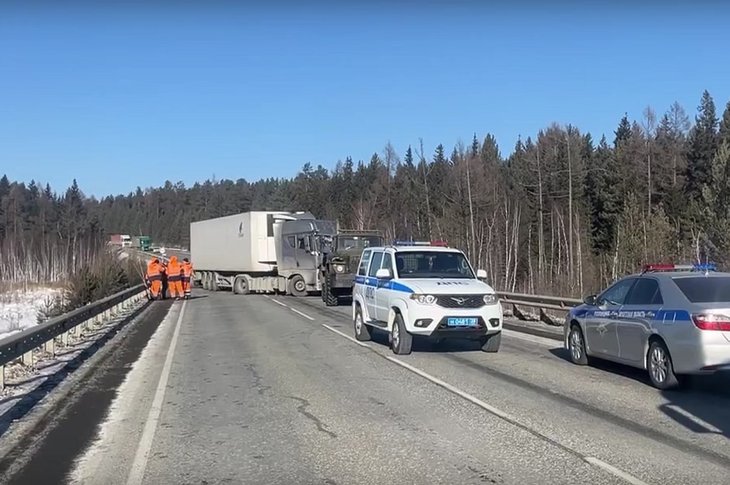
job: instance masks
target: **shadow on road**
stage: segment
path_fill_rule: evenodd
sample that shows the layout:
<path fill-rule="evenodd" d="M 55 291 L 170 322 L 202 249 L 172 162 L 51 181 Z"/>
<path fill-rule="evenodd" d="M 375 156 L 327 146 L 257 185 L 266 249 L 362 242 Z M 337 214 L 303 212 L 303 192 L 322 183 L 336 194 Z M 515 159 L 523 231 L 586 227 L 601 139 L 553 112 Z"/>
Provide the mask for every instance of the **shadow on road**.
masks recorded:
<path fill-rule="evenodd" d="M 482 351 L 478 340 L 458 339 L 447 339 L 440 343 L 433 339 L 425 337 L 414 336 L 413 339 L 412 351 L 426 353 L 452 353 Z M 388 335 L 385 331 L 378 329 L 371 329 L 371 336 L 373 342 L 388 348 L 390 347 Z"/>
<path fill-rule="evenodd" d="M 683 385 L 676 390 L 658 391 L 667 402 L 658 406 L 658 410 L 693 433 L 704 434 L 717 434 L 730 438 L 730 373 L 724 372 L 713 375 L 685 376 Z M 632 367 L 603 360 L 593 358 L 590 363 L 591 367 L 636 381 L 647 386 L 652 386 L 646 371 Z M 550 353 L 570 363 L 570 358 L 567 350 L 562 348 L 550 349 Z"/>

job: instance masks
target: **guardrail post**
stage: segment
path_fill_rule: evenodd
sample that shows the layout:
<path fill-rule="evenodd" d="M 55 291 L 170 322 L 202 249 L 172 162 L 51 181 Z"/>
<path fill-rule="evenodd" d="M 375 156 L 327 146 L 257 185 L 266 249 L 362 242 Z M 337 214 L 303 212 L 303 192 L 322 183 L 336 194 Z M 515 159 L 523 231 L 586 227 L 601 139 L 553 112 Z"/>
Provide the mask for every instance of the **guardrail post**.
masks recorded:
<path fill-rule="evenodd" d="M 23 354 L 22 358 L 22 362 L 25 366 L 33 368 L 33 351 L 31 350 Z"/>
<path fill-rule="evenodd" d="M 68 347 L 69 345 L 70 330 L 66 331 L 67 332 L 62 333 L 61 337 L 62 343 L 64 347 Z"/>
<path fill-rule="evenodd" d="M 514 304 L 512 305 L 513 309 L 513 315 L 520 320 L 526 320 L 525 316 L 524 315 L 517 307 L 518 306 Z"/>
<path fill-rule="evenodd" d="M 5 366 L 3 365 L 4 366 L 0 366 L 0 391 L 3 391 L 5 388 Z"/>
<path fill-rule="evenodd" d="M 48 353 L 53 357 L 55 357 L 55 338 L 51 338 L 51 339 L 45 342 L 44 345 L 44 351 Z"/>
<path fill-rule="evenodd" d="M 552 326 L 557 326 L 557 325 L 553 318 L 552 318 L 541 308 L 539 309 L 540 313 L 539 317 L 540 321 Z"/>

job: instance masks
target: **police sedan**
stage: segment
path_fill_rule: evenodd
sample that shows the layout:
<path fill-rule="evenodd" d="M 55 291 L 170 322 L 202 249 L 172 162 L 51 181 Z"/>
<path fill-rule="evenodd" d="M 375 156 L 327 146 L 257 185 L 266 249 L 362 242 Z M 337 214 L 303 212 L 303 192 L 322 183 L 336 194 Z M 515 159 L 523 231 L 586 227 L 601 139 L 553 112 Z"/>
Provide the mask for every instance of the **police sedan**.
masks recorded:
<path fill-rule="evenodd" d="M 677 387 L 683 375 L 711 373 L 730 369 L 730 273 L 716 271 L 713 264 L 700 265 L 647 265 L 641 273 L 622 278 L 600 294 L 587 297 L 583 304 L 569 311 L 564 328 L 564 344 L 575 364 L 586 365 L 589 357 L 605 359 L 647 370 L 653 385 L 661 390 Z"/>

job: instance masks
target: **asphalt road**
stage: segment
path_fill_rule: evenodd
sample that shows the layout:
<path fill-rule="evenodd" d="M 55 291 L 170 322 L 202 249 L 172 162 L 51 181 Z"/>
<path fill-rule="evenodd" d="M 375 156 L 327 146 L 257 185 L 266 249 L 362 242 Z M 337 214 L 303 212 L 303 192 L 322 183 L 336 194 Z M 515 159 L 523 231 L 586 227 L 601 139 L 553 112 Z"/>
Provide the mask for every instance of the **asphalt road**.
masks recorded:
<path fill-rule="evenodd" d="M 235 484 L 486 483 L 515 484 L 726 483 L 730 472 L 730 399 L 726 380 L 699 379 L 689 391 L 662 393 L 650 387 L 643 373 L 618 366 L 578 367 L 569 363 L 558 342 L 506 330 L 499 354 L 486 354 L 466 344 L 437 347 L 419 341 L 410 356 L 393 356 L 382 336 L 364 344 L 354 342 L 348 307 L 327 308 L 318 300 L 195 291 L 196 299 L 175 303 L 116 391 L 116 396 L 104 418 L 89 417 L 96 430 L 86 447 L 56 469 L 67 470 L 66 483 L 95 484 Z M 57 432 L 45 448 L 64 447 L 62 436 Z M 48 483 L 64 483 L 61 476 L 52 476 Z"/>

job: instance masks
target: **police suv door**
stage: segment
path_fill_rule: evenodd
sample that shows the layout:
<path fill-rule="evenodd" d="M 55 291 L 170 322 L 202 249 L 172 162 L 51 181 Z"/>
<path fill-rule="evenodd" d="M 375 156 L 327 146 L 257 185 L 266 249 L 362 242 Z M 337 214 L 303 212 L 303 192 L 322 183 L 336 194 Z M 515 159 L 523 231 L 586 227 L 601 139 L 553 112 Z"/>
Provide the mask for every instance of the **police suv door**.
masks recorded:
<path fill-rule="evenodd" d="M 377 319 L 382 322 L 387 322 L 390 309 L 390 302 L 392 290 L 390 289 L 391 283 L 391 279 L 377 280 L 376 303 Z M 392 277 L 394 273 L 393 256 L 389 252 L 384 252 L 381 267 L 381 269 L 389 269 Z"/>
<path fill-rule="evenodd" d="M 383 251 L 373 251 L 368 273 L 367 282 L 365 289 L 365 303 L 366 301 L 368 319 L 372 321 L 374 320 L 378 321 L 378 316 L 376 300 L 377 279 L 375 275 L 378 269 L 380 268 L 383 256 Z"/>
<path fill-rule="evenodd" d="M 356 297 L 361 301 L 364 306 L 366 306 L 365 291 L 367 287 L 366 283 L 369 264 L 372 250 L 366 248 L 363 252 L 360 260 L 353 290 L 353 306 L 355 301 Z M 367 313 L 367 308 L 363 308 L 364 313 L 363 317 L 366 321 L 368 318 Z"/>

